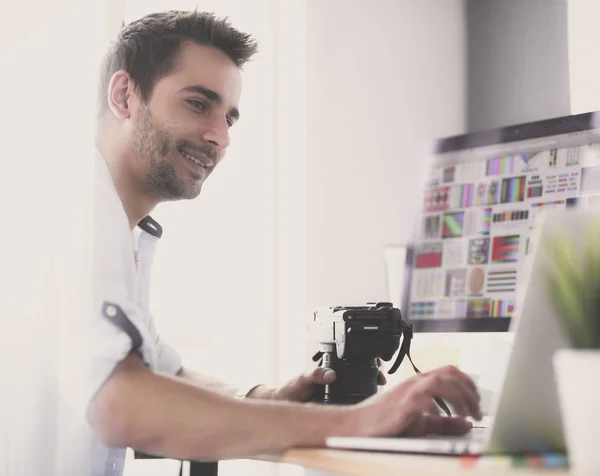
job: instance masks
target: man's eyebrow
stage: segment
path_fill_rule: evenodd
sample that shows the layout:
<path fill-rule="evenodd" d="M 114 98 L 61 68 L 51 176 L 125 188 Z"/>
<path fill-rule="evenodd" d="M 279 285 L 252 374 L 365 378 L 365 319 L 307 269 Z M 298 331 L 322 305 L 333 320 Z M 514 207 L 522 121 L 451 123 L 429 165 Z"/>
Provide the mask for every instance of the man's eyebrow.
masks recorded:
<path fill-rule="evenodd" d="M 187 92 L 200 93 L 206 97 L 212 102 L 218 105 L 222 104 L 222 98 L 220 94 L 213 90 L 204 87 L 199 85 L 194 85 L 185 87 L 182 91 Z M 229 111 L 229 115 L 236 119 L 239 119 L 240 115 L 238 108 L 234 107 Z"/>

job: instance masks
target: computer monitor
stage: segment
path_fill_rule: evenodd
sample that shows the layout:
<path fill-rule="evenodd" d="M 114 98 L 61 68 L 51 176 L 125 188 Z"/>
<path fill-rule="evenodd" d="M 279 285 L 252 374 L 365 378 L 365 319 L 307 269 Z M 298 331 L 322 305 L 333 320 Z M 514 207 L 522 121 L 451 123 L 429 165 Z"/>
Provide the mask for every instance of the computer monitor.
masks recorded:
<path fill-rule="evenodd" d="M 402 304 L 403 314 L 417 332 L 504 332 L 509 330 L 510 321 L 515 309 L 515 292 L 519 282 L 520 265 L 532 250 L 531 234 L 537 217 L 543 210 L 571 207 L 587 209 L 600 206 L 600 111 L 516 125 L 441 139 L 431 145 L 423 196 L 412 239 L 406 250 Z"/>

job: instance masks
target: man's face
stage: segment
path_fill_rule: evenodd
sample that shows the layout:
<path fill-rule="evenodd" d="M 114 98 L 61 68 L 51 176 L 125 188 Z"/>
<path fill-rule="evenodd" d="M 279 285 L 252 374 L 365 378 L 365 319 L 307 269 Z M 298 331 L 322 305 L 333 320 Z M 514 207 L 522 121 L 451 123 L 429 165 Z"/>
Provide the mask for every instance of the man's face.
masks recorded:
<path fill-rule="evenodd" d="M 131 165 L 136 176 L 143 180 L 144 191 L 160 201 L 187 199 L 193 199 L 199 195 L 202 184 L 222 158 L 229 143 L 229 129 L 239 117 L 238 106 L 241 90 L 241 79 L 239 70 L 233 62 L 221 52 L 211 47 L 201 46 L 191 43 L 183 43 L 172 70 L 155 83 L 151 96 L 147 104 L 138 98 L 132 109 L 132 122 L 130 147 L 135 156 Z"/>

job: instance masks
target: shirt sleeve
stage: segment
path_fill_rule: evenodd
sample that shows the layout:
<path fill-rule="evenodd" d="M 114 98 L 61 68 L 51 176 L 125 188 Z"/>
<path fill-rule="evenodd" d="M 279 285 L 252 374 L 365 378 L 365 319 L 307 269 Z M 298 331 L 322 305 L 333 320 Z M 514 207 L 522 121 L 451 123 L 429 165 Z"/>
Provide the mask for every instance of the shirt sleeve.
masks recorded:
<path fill-rule="evenodd" d="M 159 336 L 157 342 L 157 370 L 172 375 L 176 375 L 182 367 L 182 359 L 175 349 L 172 347 Z"/>
<path fill-rule="evenodd" d="M 95 213 L 93 222 L 94 232 L 92 281 L 93 285 L 92 307 L 81 338 L 85 339 L 85 363 L 87 369 L 82 400 L 86 408 L 96 394 L 110 377 L 119 363 L 125 359 L 131 352 L 137 352 L 145 364 L 152 369 L 156 369 L 156 343 L 144 321 L 142 312 L 137 304 L 136 293 L 135 264 L 132 238 L 124 210 L 111 182 L 105 181 L 97 182 Z"/>
<path fill-rule="evenodd" d="M 89 344 L 87 352 L 89 371 L 86 384 L 88 393 L 85 404 L 89 405 L 94 396 L 111 376 L 117 366 L 132 352 L 136 352 L 147 366 L 152 369 L 156 368 L 156 349 L 152 338 L 142 322 L 135 306 L 126 300 L 120 300 L 113 297 L 108 297 L 104 300 L 96 299 L 95 320 L 89 327 Z"/>
<path fill-rule="evenodd" d="M 150 332 L 156 344 L 156 367 L 157 371 L 166 373 L 172 375 L 176 375 L 182 367 L 182 360 L 178 352 L 165 341 L 156 331 L 154 317 L 151 313 L 150 318 Z"/>

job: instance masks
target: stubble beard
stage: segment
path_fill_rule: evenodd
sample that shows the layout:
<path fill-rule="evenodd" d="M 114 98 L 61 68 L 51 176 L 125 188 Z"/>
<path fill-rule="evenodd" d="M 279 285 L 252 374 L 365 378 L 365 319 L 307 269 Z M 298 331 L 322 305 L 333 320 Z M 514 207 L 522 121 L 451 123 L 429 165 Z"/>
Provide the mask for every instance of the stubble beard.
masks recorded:
<path fill-rule="evenodd" d="M 160 201 L 172 201 L 196 198 L 200 192 L 200 186 L 191 179 L 188 184 L 180 179 L 174 166 L 170 163 L 169 154 L 179 154 L 168 131 L 154 122 L 150 110 L 146 105 L 142 105 L 137 119 L 135 123 L 131 145 L 132 150 L 140 160 L 149 162 L 149 169 L 144 181 L 145 192 L 151 195 Z"/>

